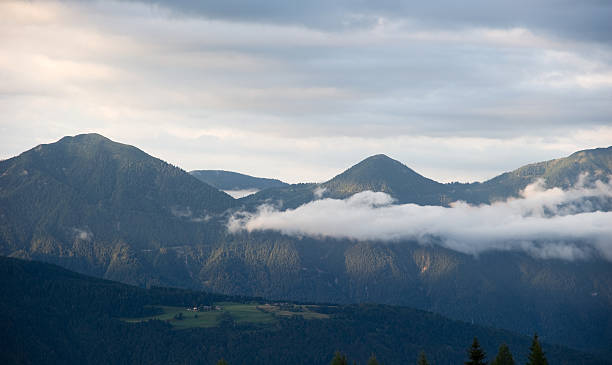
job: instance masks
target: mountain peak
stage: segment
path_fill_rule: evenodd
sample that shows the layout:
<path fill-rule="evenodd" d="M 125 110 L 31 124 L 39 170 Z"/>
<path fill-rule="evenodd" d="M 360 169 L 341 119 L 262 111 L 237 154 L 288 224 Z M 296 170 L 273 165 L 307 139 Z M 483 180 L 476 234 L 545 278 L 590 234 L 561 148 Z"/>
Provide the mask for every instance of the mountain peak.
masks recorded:
<path fill-rule="evenodd" d="M 431 194 L 435 194 L 443 185 L 424 177 L 400 162 L 383 154 L 376 154 L 363 160 L 322 185 L 327 189 L 327 194 L 332 197 L 343 198 L 366 190 L 385 192 L 391 195 L 400 202 L 423 202 L 431 200 Z"/>
<path fill-rule="evenodd" d="M 56 142 L 58 144 L 73 143 L 117 143 L 106 137 L 100 134 L 96 133 L 86 133 L 82 134 L 78 134 L 73 136 L 66 136 L 62 138 Z"/>
<path fill-rule="evenodd" d="M 0 190 L 3 194 L 3 204 L 27 207 L 11 214 L 11 219 L 26 227 L 40 227 L 48 222 L 58 222 L 53 239 L 59 250 L 62 244 L 73 241 L 76 233 L 82 231 L 84 236 L 92 237 L 105 246 L 119 239 L 146 245 L 152 242 L 173 244 L 178 241 L 195 242 L 204 240 L 206 236 L 200 233 L 201 226 L 209 220 L 212 215 L 223 212 L 234 205 L 234 199 L 183 171 L 132 146 L 115 142 L 98 134 L 84 134 L 71 137 L 65 137 L 57 142 L 38 146 L 18 156 L 0 162 Z M 0 215 L 8 213 L 0 208 Z"/>
<path fill-rule="evenodd" d="M 377 154 L 370 156 L 363 160 L 379 160 L 388 159 L 392 160 L 390 157 L 384 154 Z"/>
<path fill-rule="evenodd" d="M 391 158 L 384 154 L 377 154 L 366 158 L 335 177 L 330 181 L 347 179 L 364 181 L 374 179 L 389 178 L 393 175 L 399 174 L 404 175 L 409 175 L 423 177 L 416 172 L 400 162 Z"/>

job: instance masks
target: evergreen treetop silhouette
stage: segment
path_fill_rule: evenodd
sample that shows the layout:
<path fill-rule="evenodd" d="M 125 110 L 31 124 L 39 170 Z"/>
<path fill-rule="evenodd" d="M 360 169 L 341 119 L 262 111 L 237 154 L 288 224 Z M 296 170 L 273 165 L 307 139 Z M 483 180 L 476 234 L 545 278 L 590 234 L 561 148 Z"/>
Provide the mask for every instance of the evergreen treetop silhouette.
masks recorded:
<path fill-rule="evenodd" d="M 417 360 L 417 365 L 429 365 L 424 351 L 421 351 L 419 355 L 418 362 Z"/>
<path fill-rule="evenodd" d="M 473 342 L 468 352 L 469 360 L 463 364 L 468 365 L 486 365 L 486 355 L 485 351 L 481 348 L 479 342 L 475 336 Z"/>
<path fill-rule="evenodd" d="M 530 353 L 528 356 L 528 360 L 527 365 L 548 365 L 546 358 L 538 339 L 538 335 L 534 333 L 534 337 L 530 349 Z"/>
<path fill-rule="evenodd" d="M 499 348 L 498 353 L 496 357 L 491 364 L 492 365 L 516 365 L 515 361 L 514 360 L 507 344 L 503 343 Z"/>

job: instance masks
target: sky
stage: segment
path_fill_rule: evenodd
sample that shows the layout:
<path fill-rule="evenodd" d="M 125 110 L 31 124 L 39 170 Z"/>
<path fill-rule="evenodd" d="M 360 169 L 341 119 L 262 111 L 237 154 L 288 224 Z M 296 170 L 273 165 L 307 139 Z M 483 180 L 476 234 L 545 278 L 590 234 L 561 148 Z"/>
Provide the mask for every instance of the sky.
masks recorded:
<path fill-rule="evenodd" d="M 22 1 L 4 0 L 0 2 L 0 159 L 9 158 L 42 143 L 50 143 L 66 135 L 96 132 L 122 143 L 133 144 L 146 152 L 185 169 L 223 169 L 292 182 L 320 182 L 330 178 L 368 156 L 384 152 L 426 176 L 443 182 L 483 180 L 532 162 L 566 156 L 580 149 L 612 146 L 612 1 L 453 1 L 421 2 L 391 1 L 203 1 Z"/>

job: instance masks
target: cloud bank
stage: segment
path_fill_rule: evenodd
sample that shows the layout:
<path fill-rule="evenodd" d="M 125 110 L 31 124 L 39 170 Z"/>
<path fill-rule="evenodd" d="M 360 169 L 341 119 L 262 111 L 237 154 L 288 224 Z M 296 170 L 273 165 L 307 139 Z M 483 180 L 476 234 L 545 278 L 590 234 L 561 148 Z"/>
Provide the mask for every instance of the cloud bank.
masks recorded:
<path fill-rule="evenodd" d="M 569 260 L 603 257 L 612 262 L 612 212 L 608 211 L 612 201 L 612 184 L 597 182 L 588 187 L 579 184 L 572 189 L 564 190 L 557 188 L 545 189 L 542 181 L 527 186 L 520 197 L 487 205 L 474 206 L 463 202 L 452 203 L 451 207 L 421 206 L 413 204 L 395 205 L 391 196 L 381 192 L 364 191 L 344 200 L 330 199 L 317 200 L 292 210 L 280 211 L 268 205 L 261 206 L 256 213 L 239 212 L 230 218 L 228 226 L 229 232 L 268 230 L 276 230 L 288 235 L 376 241 L 392 241 L 415 240 L 422 244 L 438 243 L 445 247 L 461 252 L 476 255 L 487 250 L 505 250 L 522 251 L 539 258 L 553 258 Z"/>

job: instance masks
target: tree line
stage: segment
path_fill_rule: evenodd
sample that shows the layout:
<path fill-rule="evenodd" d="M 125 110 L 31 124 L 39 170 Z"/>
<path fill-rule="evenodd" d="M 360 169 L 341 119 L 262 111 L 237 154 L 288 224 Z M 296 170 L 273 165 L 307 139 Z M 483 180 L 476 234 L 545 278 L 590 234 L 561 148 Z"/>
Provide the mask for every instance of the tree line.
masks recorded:
<path fill-rule="evenodd" d="M 486 357 L 486 353 L 481 347 L 476 336 L 467 352 L 468 356 L 468 360 L 464 362 L 464 365 L 487 365 Z M 530 347 L 530 351 L 526 365 L 548 365 L 548 363 L 538 338 L 537 334 L 535 334 Z M 489 365 L 517 365 L 512 355 L 507 344 L 502 343 L 495 358 Z M 349 365 L 349 361 L 345 355 L 339 351 L 336 351 L 330 365 Z M 417 365 L 430 365 L 427 359 L 425 352 L 421 351 L 417 360 Z M 373 353 L 368 360 L 367 365 L 381 365 Z M 215 365 L 229 365 L 224 359 L 220 359 Z M 357 365 L 357 361 L 353 361 L 353 365 Z"/>

